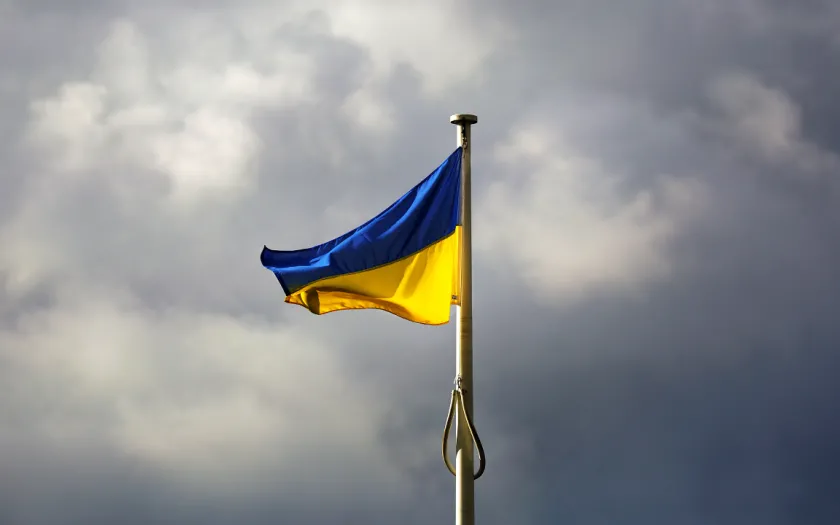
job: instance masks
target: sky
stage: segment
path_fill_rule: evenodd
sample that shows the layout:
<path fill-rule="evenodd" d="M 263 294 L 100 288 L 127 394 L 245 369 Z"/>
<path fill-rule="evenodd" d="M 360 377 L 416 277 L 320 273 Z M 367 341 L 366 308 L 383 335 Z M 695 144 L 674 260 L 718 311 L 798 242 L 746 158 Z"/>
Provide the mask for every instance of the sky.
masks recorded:
<path fill-rule="evenodd" d="M 473 164 L 475 421 L 488 456 L 487 472 L 476 484 L 477 524 L 832 525 L 840 521 L 840 423 L 837 418 L 840 365 L 840 180 L 840 75 L 840 4 L 826 0 L 703 0 L 551 1 L 219 0 L 0 0 L 0 525 L 452 523 L 455 483 L 440 459 L 439 445 L 455 370 L 455 326 L 423 327 L 375 310 L 318 315 L 284 303 L 282 289 L 257 258 L 262 248 L 301 249 L 338 236 L 374 216 L 433 170 L 457 147 L 452 113 L 474 113 Z"/>

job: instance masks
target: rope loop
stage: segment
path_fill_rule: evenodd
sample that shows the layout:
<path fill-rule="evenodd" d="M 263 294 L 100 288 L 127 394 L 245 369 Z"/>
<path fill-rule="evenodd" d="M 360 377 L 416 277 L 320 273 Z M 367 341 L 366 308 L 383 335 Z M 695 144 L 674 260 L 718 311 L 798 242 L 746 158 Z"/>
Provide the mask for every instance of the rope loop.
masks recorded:
<path fill-rule="evenodd" d="M 486 462 L 483 446 L 466 407 L 463 397 L 464 391 L 461 385 L 461 377 L 456 377 L 455 386 L 451 394 L 450 404 L 442 438 L 442 457 L 447 468 L 453 475 L 457 475 L 456 470 L 451 463 L 447 453 L 447 445 L 456 407 L 460 407 L 460 413 L 464 416 L 470 436 L 477 449 L 479 458 L 479 469 L 474 475 L 474 479 L 478 479 L 485 472 Z"/>

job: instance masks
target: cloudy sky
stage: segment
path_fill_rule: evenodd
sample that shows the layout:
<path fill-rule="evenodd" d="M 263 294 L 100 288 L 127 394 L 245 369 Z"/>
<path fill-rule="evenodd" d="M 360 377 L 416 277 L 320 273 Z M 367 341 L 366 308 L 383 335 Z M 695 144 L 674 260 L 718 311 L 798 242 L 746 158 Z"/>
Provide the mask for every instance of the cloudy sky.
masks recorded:
<path fill-rule="evenodd" d="M 441 462 L 438 449 L 454 371 L 454 326 L 421 327 L 381 312 L 345 312 L 319 317 L 283 302 L 282 289 L 258 261 L 262 246 L 295 250 L 342 234 L 377 213 L 425 176 L 456 147 L 450 113 L 477 113 L 473 139 L 475 278 L 475 419 L 488 453 L 488 472 L 476 483 L 478 524 L 820 525 L 840 522 L 840 384 L 840 123 L 840 7 L 829 0 L 700 0 L 554 1 L 218 0 L 0 0 L 0 525 L 449 523 L 454 519 L 454 481 Z"/>

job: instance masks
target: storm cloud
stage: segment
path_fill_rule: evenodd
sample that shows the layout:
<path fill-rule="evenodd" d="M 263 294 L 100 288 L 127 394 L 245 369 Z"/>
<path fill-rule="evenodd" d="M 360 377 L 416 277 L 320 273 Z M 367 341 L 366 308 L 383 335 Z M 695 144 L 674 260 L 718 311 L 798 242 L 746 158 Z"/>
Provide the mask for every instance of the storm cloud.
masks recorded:
<path fill-rule="evenodd" d="M 420 327 L 375 310 L 317 316 L 283 303 L 282 290 L 256 257 L 263 245 L 287 250 L 317 244 L 353 228 L 385 207 L 439 164 L 456 146 L 451 113 L 472 112 L 480 118 L 473 132 L 475 299 L 475 418 L 488 454 L 488 471 L 477 483 L 477 523 L 748 525 L 835 524 L 840 518 L 840 425 L 836 417 L 840 365 L 840 253 L 838 83 L 840 9 L 831 2 L 633 0 L 621 3 L 543 0 L 443 2 L 332 1 L 8 2 L 0 5 L 0 307 L 0 517 L 2 525 L 132 523 L 426 523 L 452 520 L 455 484 L 439 458 L 439 442 L 454 370 L 454 326 Z"/>

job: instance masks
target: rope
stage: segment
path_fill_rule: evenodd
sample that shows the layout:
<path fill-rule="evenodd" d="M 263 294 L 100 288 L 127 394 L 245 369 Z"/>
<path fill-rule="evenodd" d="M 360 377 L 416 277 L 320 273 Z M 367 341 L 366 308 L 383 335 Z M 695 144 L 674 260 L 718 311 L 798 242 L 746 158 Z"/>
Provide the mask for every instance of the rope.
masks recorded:
<path fill-rule="evenodd" d="M 486 461 L 483 447 L 477 432 L 467 411 L 464 401 L 460 378 L 459 376 L 456 380 L 456 387 L 452 390 L 451 399 L 442 439 L 442 454 L 444 462 L 447 468 L 453 475 L 457 475 L 456 470 L 452 465 L 447 454 L 447 445 L 456 405 L 460 407 L 462 413 L 467 424 L 467 428 L 478 452 L 479 460 L 479 469 L 474 475 L 474 479 L 478 479 L 484 472 L 486 465 Z"/>

